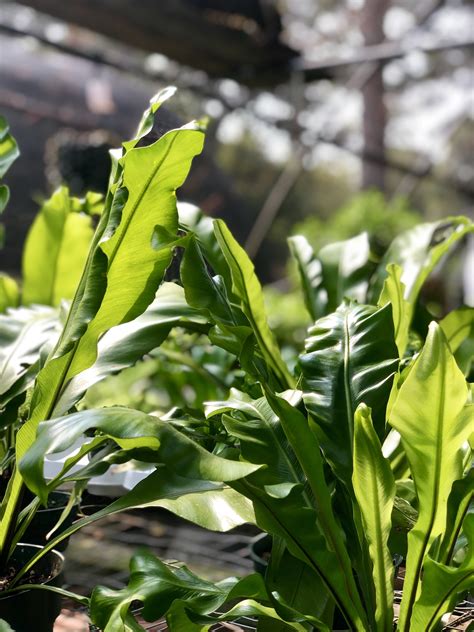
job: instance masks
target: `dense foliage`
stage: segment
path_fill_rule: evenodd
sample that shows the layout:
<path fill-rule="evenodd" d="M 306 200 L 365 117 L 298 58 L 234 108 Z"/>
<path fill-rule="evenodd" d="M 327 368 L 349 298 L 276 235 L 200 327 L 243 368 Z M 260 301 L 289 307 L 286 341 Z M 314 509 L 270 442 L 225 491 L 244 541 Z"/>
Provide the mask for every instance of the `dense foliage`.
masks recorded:
<path fill-rule="evenodd" d="M 221 220 L 211 220 L 189 205 L 176 206 L 175 195 L 203 141 L 203 131 L 194 123 L 169 132 L 150 145 L 136 146 L 151 128 L 153 116 L 167 92 L 152 102 L 141 123 L 136 137 L 115 154 L 109 191 L 75 293 L 57 339 L 46 350 L 37 339 L 34 347 L 23 352 L 30 359 L 11 364 L 11 354 L 5 354 L 5 369 L 12 377 L 10 389 L 25 383 L 25 364 L 35 368 L 21 413 L 9 417 L 15 428 L 12 476 L 1 507 L 0 546 L 5 561 L 37 507 L 60 485 L 73 482 L 78 496 L 91 478 L 114 463 L 135 460 L 154 465 L 154 470 L 138 486 L 94 515 L 83 518 L 49 542 L 36 559 L 77 530 L 99 518 L 133 507 L 159 506 L 206 528 L 224 531 L 249 521 L 273 536 L 271 560 L 265 579 L 256 574 L 211 585 L 182 566 L 172 568 L 142 550 L 132 559 L 129 586 L 119 591 L 96 587 L 89 602 L 92 621 L 106 632 L 141 630 L 130 611 L 133 602 L 141 600 L 146 621 L 166 615 L 171 630 L 204 630 L 213 621 L 255 614 L 261 630 L 331 630 L 341 617 L 352 631 L 388 631 L 393 629 L 393 555 L 405 557 L 406 576 L 398 623 L 400 632 L 436 630 L 441 618 L 472 585 L 474 575 L 472 501 L 472 399 L 470 347 L 474 333 L 474 310 L 462 307 L 436 323 L 417 318 L 421 286 L 446 253 L 474 228 L 463 216 L 417 226 L 398 236 L 377 262 L 366 233 L 315 251 L 301 235 L 289 241 L 301 278 L 305 304 L 313 322 L 295 367 L 288 368 L 268 322 L 262 289 L 249 258 Z M 95 384 L 138 363 L 145 355 L 158 384 L 174 393 L 156 412 L 123 406 L 90 407 L 95 400 L 86 392 Z M 76 448 L 55 479 L 47 482 L 42 471 L 45 455 Z M 36 495 L 29 512 L 17 514 L 24 484 Z M 170 281 L 168 276 L 174 253 L 179 253 L 179 279 Z M 35 557 L 14 579 L 17 589 Z M 164 357 L 183 369 L 176 377 Z M 76 465 L 85 454 L 91 457 L 86 467 Z M 19 315 L 12 309 L 4 319 Z"/>

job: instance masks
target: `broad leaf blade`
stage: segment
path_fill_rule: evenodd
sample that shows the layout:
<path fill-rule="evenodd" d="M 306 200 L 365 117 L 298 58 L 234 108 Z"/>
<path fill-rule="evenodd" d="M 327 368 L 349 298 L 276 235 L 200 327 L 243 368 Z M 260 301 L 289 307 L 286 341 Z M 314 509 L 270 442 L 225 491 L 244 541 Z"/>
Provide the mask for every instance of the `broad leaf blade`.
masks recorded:
<path fill-rule="evenodd" d="M 451 349 L 454 354 L 459 366 L 466 376 L 468 376 L 474 359 L 474 308 L 466 306 L 450 312 L 445 318 L 440 321 L 440 325 L 445 334 Z"/>
<path fill-rule="evenodd" d="M 419 515 L 415 526 L 408 535 L 407 569 L 400 615 L 400 630 L 406 630 L 416 597 L 424 559 L 435 538 L 443 533 L 446 523 L 448 497 L 454 482 L 462 476 L 463 453 L 462 446 L 469 436 L 468 410 L 465 406 L 468 395 L 468 391 L 464 377 L 458 367 L 443 333 L 438 324 L 432 323 L 423 349 L 403 383 L 390 413 L 390 424 L 400 433 L 415 484 L 419 503 Z"/>
<path fill-rule="evenodd" d="M 158 468 L 123 496 L 91 516 L 80 519 L 46 544 L 23 568 L 20 575 L 16 576 L 16 582 L 46 553 L 54 548 L 61 542 L 84 527 L 110 515 L 131 509 L 151 507 L 161 507 L 204 528 L 219 531 L 226 531 L 248 522 L 255 523 L 255 515 L 250 501 L 224 484 L 220 484 L 205 480 L 195 480 L 180 476 L 163 466 Z"/>
<path fill-rule="evenodd" d="M 112 327 L 131 320 L 141 314 L 153 300 L 157 288 L 171 259 L 171 249 L 162 249 L 156 252 L 151 248 L 152 222 L 174 234 L 177 230 L 176 191 L 183 183 L 188 173 L 193 157 L 202 150 L 203 140 L 202 132 L 191 127 L 170 131 L 150 146 L 130 150 L 123 159 L 123 183 L 128 192 L 127 200 L 121 212 L 121 221 L 111 238 L 102 243 L 102 249 L 107 257 L 107 288 L 99 309 L 81 340 L 68 372 L 71 376 L 90 366 L 95 359 L 97 338 Z"/>
<path fill-rule="evenodd" d="M 252 263 L 245 252 L 233 237 L 224 222 L 217 219 L 214 223 L 215 234 L 231 272 L 234 292 L 241 302 L 242 309 L 250 323 L 265 361 L 274 373 L 282 388 L 292 387 L 293 380 L 283 360 L 275 338 L 269 327 L 266 316 L 261 285 L 258 280 Z"/>
<path fill-rule="evenodd" d="M 22 427 L 17 436 L 16 455 L 19 462 L 34 441 L 38 422 L 66 412 L 57 407 L 58 399 L 69 380 L 92 365 L 96 359 L 98 338 L 110 329 L 139 316 L 152 301 L 171 257 L 171 248 L 154 251 L 150 244 L 154 228 L 158 223 L 169 232 L 177 231 L 176 190 L 183 182 L 189 170 L 193 157 L 202 150 L 203 135 L 193 124 L 167 133 L 152 145 L 128 150 L 122 159 L 115 162 L 112 180 L 98 228 L 94 236 L 88 258 L 61 337 L 53 356 L 38 376 L 32 402 L 32 416 Z M 10 485 L 8 504 L 0 524 L 0 549 L 3 548 L 21 488 L 21 478 L 16 472 Z"/>
<path fill-rule="evenodd" d="M 345 241 L 337 242 L 323 247 L 318 254 L 322 267 L 322 278 L 321 285 L 318 289 L 318 293 L 325 292 L 327 296 L 327 303 L 325 313 L 331 312 L 336 309 L 346 297 L 362 303 L 366 302 L 366 296 L 370 278 L 375 266 L 371 258 L 370 244 L 367 232 L 361 234 Z"/>
<path fill-rule="evenodd" d="M 474 582 L 474 515 L 465 516 L 464 529 L 469 541 L 466 558 L 459 567 L 453 567 L 445 566 L 429 557 L 425 560 L 422 585 L 419 598 L 414 606 L 411 624 L 413 630 L 421 630 L 429 632 L 439 629 L 439 623 L 442 616 L 451 610 L 456 601 L 462 593 L 472 589 Z"/>
<path fill-rule="evenodd" d="M 338 605 L 349 623 L 357 630 L 366 630 L 366 620 L 351 571 L 347 573 L 340 571 L 343 564 L 328 542 L 319 523 L 319 515 L 305 482 L 304 472 L 284 431 L 279 418 L 271 408 L 265 398 L 254 400 L 244 396 L 236 397 L 235 391 L 227 402 L 213 403 L 207 414 L 218 414 L 228 409 L 233 416 L 223 414 L 223 423 L 229 434 L 239 440 L 242 455 L 246 461 L 266 466 L 248 477 L 232 482 L 231 486 L 252 501 L 259 526 L 273 535 L 282 539 L 292 555 L 308 565 L 309 569 L 321 577 L 326 589 Z M 332 537 L 337 538 L 338 530 Z M 292 419 L 288 418 L 288 423 L 293 423 Z"/>
<path fill-rule="evenodd" d="M 398 351 L 394 341 L 393 324 L 390 305 L 378 308 L 344 302 L 334 313 L 317 321 L 309 331 L 310 335 L 306 341 L 306 353 L 299 358 L 304 380 L 304 399 L 307 410 L 314 417 L 321 447 L 336 476 L 351 489 L 352 465 L 353 421 L 356 408 L 362 402 L 371 407 L 375 427 L 378 437 L 383 440 L 385 429 L 385 411 L 393 379 L 398 367 Z"/>
<path fill-rule="evenodd" d="M 210 624 L 219 621 L 236 619 L 245 616 L 258 616 L 269 617 L 276 621 L 283 621 L 268 604 L 270 600 L 261 577 L 255 574 L 241 579 L 231 578 L 215 583 L 201 579 L 184 566 L 175 567 L 167 566 L 145 550 L 133 556 L 131 563 L 129 584 L 126 588 L 114 591 L 101 587 L 95 589 L 91 599 L 91 608 L 92 620 L 106 632 L 125 632 L 129 630 L 144 630 L 134 620 L 130 612 L 131 603 L 137 600 L 143 603 L 142 615 L 146 621 L 152 621 L 166 615 L 170 632 L 198 631 L 208 629 Z M 297 623 L 286 623 L 286 629 L 303 632 L 306 628 Z M 238 602 L 233 608 L 223 607 L 227 602 L 232 603 Z M 224 610 L 225 614 L 213 614 L 218 610 Z M 246 599 L 247 595 L 253 599 Z"/>
<path fill-rule="evenodd" d="M 18 307 L 20 292 L 17 282 L 11 277 L 3 273 L 0 273 L 0 314 L 6 311 L 7 308 L 12 307 Z"/>
<path fill-rule="evenodd" d="M 392 310 L 395 333 L 395 340 L 399 351 L 400 359 L 404 355 L 408 342 L 410 325 L 412 316 L 412 310 L 408 301 L 404 298 L 405 288 L 401 280 L 402 271 L 400 267 L 394 264 L 387 265 L 387 276 L 385 280 L 381 294 L 378 301 L 378 306 L 382 307 L 388 303 L 392 304 Z"/>
<path fill-rule="evenodd" d="M 20 462 L 19 467 L 24 480 L 31 490 L 41 498 L 42 502 L 46 502 L 48 489 L 43 476 L 44 457 L 48 454 L 69 450 L 82 435 L 91 430 L 98 431 L 112 439 L 124 450 L 137 450 L 143 448 L 151 452 L 147 459 L 157 463 L 165 463 L 173 470 L 182 476 L 219 482 L 228 481 L 248 475 L 258 469 L 255 465 L 221 458 L 210 453 L 180 432 L 167 422 L 139 411 L 117 407 L 81 411 L 45 422 L 39 425 L 36 441 Z"/>
<path fill-rule="evenodd" d="M 178 211 L 180 227 L 188 233 L 193 233 L 213 270 L 214 274 L 221 276 L 224 280 L 226 288 L 229 290 L 232 285 L 230 270 L 222 251 L 215 237 L 214 230 L 214 220 L 210 217 L 206 216 L 198 207 L 188 203 L 178 202 Z"/>
<path fill-rule="evenodd" d="M 191 238 L 186 246 L 181 265 L 181 277 L 187 302 L 194 307 L 203 311 L 214 322 L 218 322 L 228 325 L 236 325 L 236 320 L 225 289 L 220 282 L 219 277 L 212 277 L 209 273 L 200 249 L 195 239 Z"/>
<path fill-rule="evenodd" d="M 436 556 L 436 560 L 448 565 L 451 561 L 456 543 L 466 516 L 471 509 L 472 512 L 474 499 L 474 469 L 471 468 L 466 476 L 462 479 L 456 481 L 453 485 L 448 499 L 447 512 L 446 528 Z"/>
<path fill-rule="evenodd" d="M 312 248 L 307 240 L 304 236 L 298 235 L 288 239 L 290 252 L 296 264 L 302 288 L 305 304 L 312 321 L 316 320 L 324 314 L 327 300 L 323 300 L 318 291 L 322 283 L 322 267 L 321 263 L 316 257 Z"/>
<path fill-rule="evenodd" d="M 206 322 L 185 300 L 182 288 L 172 283 L 164 283 L 159 289 L 153 302 L 146 311 L 133 321 L 119 325 L 109 330 L 99 341 L 97 359 L 91 367 L 73 377 L 62 393 L 57 405 L 62 410 L 68 410 L 86 391 L 90 387 L 108 376 L 133 365 L 147 353 L 153 349 L 160 346 L 174 326 L 185 326 L 191 322 L 202 326 Z"/>
<path fill-rule="evenodd" d="M 383 284 L 387 275 L 386 266 L 390 264 L 398 264 L 403 271 L 401 281 L 405 286 L 405 299 L 414 307 L 422 285 L 444 255 L 466 234 L 474 231 L 474 226 L 468 218 L 460 216 L 446 219 L 431 223 L 421 224 L 399 235 L 392 243 L 383 258 L 378 267 L 370 293 L 371 300 L 377 300 L 382 290 Z"/>
<path fill-rule="evenodd" d="M 355 593 L 355 584 L 352 580 L 352 571 L 351 562 L 344 544 L 342 531 L 335 518 L 332 507 L 332 498 L 325 477 L 323 469 L 323 461 L 318 440 L 312 423 L 308 421 L 302 413 L 284 398 L 276 396 L 267 391 L 267 398 L 273 410 L 278 416 L 283 429 L 288 440 L 298 459 L 299 463 L 305 474 L 314 498 L 318 515 L 318 521 L 329 545 L 336 553 L 341 576 L 345 576 L 347 584 L 346 589 L 349 593 Z"/>
<path fill-rule="evenodd" d="M 325 585 L 319 576 L 305 563 L 290 554 L 284 542 L 278 538 L 274 538 L 272 546 L 270 561 L 265 576 L 265 581 L 267 588 L 278 602 L 282 602 L 306 617 L 315 617 L 319 619 L 324 619 L 328 611 L 331 616 L 334 609 L 333 602 L 327 593 Z M 278 632 L 282 630 L 274 622 L 273 629 Z M 315 600 L 315 594 L 319 596 Z"/>
<path fill-rule="evenodd" d="M 93 235 L 92 221 L 90 216 L 76 208 L 78 200 L 71 199 L 67 187 L 61 187 L 54 192 L 50 199 L 43 204 L 30 229 L 26 240 L 23 255 L 23 304 L 28 305 L 34 303 L 57 306 L 64 299 L 72 299 L 80 279 L 82 270 L 85 264 Z"/>
<path fill-rule="evenodd" d="M 370 410 L 363 404 L 356 410 L 354 421 L 354 467 L 352 480 L 355 494 L 362 516 L 365 536 L 373 566 L 372 572 L 374 581 L 376 609 L 375 616 L 376 628 L 377 632 L 390 632 L 393 628 L 393 565 L 388 546 L 388 539 L 391 527 L 391 517 L 395 495 L 395 482 L 388 461 L 383 457 L 380 442 L 374 430 Z"/>
<path fill-rule="evenodd" d="M 58 313 L 53 309 L 41 306 L 35 306 L 30 308 L 22 307 L 8 310 L 6 314 L 0 314 L 0 399 L 27 371 L 29 367 L 38 361 L 41 347 L 46 343 L 57 338 Z M 30 382 L 34 379 L 32 375 Z"/>
<path fill-rule="evenodd" d="M 444 318 L 439 323 L 443 331 L 450 346 L 452 352 L 455 353 L 467 337 L 474 336 L 474 308 L 466 306 L 452 311 Z"/>

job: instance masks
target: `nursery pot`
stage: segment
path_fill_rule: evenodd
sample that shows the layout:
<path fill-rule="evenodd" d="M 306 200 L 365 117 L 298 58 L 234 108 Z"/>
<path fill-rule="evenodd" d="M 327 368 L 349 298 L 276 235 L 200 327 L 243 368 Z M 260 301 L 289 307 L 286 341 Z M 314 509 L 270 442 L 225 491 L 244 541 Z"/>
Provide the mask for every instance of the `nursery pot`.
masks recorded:
<path fill-rule="evenodd" d="M 55 593 L 40 589 L 26 589 L 20 592 L 10 592 L 0 593 L 0 619 L 4 619 L 15 632 L 52 632 L 54 623 L 61 610 L 61 597 Z M 51 550 L 33 566 L 33 571 L 47 579 L 40 583 L 52 586 L 59 586 L 61 582 L 61 573 L 64 563 L 64 559 L 61 553 Z M 38 545 L 19 543 L 10 561 L 10 565 L 19 570 L 42 548 Z"/>
<path fill-rule="evenodd" d="M 47 540 L 47 535 L 51 531 L 58 521 L 70 497 L 70 493 L 54 491 L 49 495 L 47 508 L 39 509 L 22 537 L 23 542 L 45 546 Z M 77 515 L 77 506 L 74 506 L 64 522 L 52 537 L 55 537 L 72 525 Z M 69 539 L 65 539 L 57 545 L 56 549 L 63 552 L 67 547 Z"/>

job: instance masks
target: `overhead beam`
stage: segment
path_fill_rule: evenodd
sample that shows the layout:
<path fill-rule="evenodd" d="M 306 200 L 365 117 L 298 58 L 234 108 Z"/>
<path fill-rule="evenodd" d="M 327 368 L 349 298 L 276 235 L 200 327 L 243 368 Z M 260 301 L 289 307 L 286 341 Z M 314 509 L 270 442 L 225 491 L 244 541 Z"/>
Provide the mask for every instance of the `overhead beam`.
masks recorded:
<path fill-rule="evenodd" d="M 474 47 L 474 36 L 470 38 L 440 41 L 423 44 L 408 44 L 397 41 L 385 42 L 381 44 L 361 47 L 352 51 L 347 57 L 335 56 L 326 58 L 320 62 L 314 63 L 297 62 L 299 71 L 304 74 L 306 81 L 320 78 L 322 72 L 332 72 L 369 62 L 387 63 L 393 60 L 401 58 L 416 50 L 430 54 L 456 49 L 468 49 Z"/>
<path fill-rule="evenodd" d="M 245 85 L 254 86 L 274 85 L 287 80 L 290 72 L 290 63 L 298 54 L 279 40 L 278 20 L 268 20 L 268 27 L 237 12 L 231 12 L 224 8 L 219 11 L 200 8 L 192 2 L 181 0 L 140 0 L 139 4 L 131 0 L 19 0 L 22 4 L 66 22 L 88 29 L 141 50 L 160 53 L 184 65 L 205 71 L 210 77 L 231 77 Z M 255 0 L 255 9 L 260 4 Z"/>

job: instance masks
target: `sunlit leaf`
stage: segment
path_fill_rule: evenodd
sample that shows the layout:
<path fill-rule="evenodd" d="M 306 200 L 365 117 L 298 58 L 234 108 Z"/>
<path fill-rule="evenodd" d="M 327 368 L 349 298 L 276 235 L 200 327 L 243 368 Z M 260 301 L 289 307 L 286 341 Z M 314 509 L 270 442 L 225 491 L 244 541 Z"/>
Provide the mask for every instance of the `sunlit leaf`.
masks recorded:
<path fill-rule="evenodd" d="M 44 344 L 57 336 L 58 315 L 56 310 L 41 306 L 35 306 L 30 308 L 22 307 L 8 310 L 6 314 L 0 314 L 0 403 L 3 395 L 27 372 L 28 367 L 38 362 L 40 349 Z M 35 378 L 32 376 L 31 381 Z"/>
<path fill-rule="evenodd" d="M 466 407 L 468 391 L 464 377 L 457 365 L 441 328 L 432 322 L 424 347 L 402 385 L 390 414 L 390 423 L 400 434 L 410 465 L 411 474 L 415 483 L 419 507 L 418 521 L 408 535 L 408 545 L 407 568 L 400 614 L 400 629 L 404 630 L 411 616 L 418 589 L 424 559 L 436 537 L 442 534 L 446 524 L 448 497 L 454 482 L 462 477 L 463 459 L 462 447 L 470 433 L 469 415 L 473 412 Z"/>
<path fill-rule="evenodd" d="M 17 282 L 11 277 L 3 273 L 0 273 L 0 314 L 10 307 L 18 307 L 20 292 Z"/>
<path fill-rule="evenodd" d="M 23 568 L 15 581 L 20 581 L 22 576 L 34 565 L 35 561 L 54 548 L 65 539 L 86 526 L 107 516 L 131 509 L 151 507 L 161 507 L 204 528 L 219 531 L 226 531 L 248 522 L 255 523 L 255 516 L 251 502 L 246 498 L 224 484 L 202 479 L 190 479 L 176 474 L 165 466 L 160 466 L 131 490 L 104 508 L 93 514 L 80 519 L 46 544 Z"/>
<path fill-rule="evenodd" d="M 405 285 L 405 298 L 413 308 L 415 304 L 422 286 L 427 278 L 445 254 L 466 234 L 474 231 L 474 225 L 468 218 L 460 216 L 446 219 L 431 223 L 420 224 L 396 237 L 390 246 L 379 265 L 369 295 L 369 300 L 377 300 L 382 289 L 387 274 L 386 265 L 391 264 L 397 264 L 402 270 L 401 282 Z"/>
<path fill-rule="evenodd" d="M 97 359 L 93 365 L 72 378 L 67 385 L 60 397 L 57 406 L 62 410 L 68 410 L 89 388 L 109 375 L 113 374 L 133 365 L 147 353 L 162 344 L 174 326 L 205 325 L 206 320 L 187 304 L 182 288 L 172 283 L 164 283 L 159 289 L 154 300 L 144 313 L 132 321 L 113 327 L 99 340 Z"/>
<path fill-rule="evenodd" d="M 423 578 L 420 595 L 414 606 L 411 621 L 411 630 L 429 632 L 439 629 L 438 625 L 442 616 L 451 610 L 459 595 L 471 589 L 474 584 L 474 515 L 465 516 L 464 529 L 469 540 L 466 557 L 460 567 L 448 567 L 428 557 L 425 561 L 423 571 Z"/>
<path fill-rule="evenodd" d="M 169 132 L 149 146 L 129 149 L 120 160 L 114 161 L 110 187 L 105 202 L 105 206 L 62 334 L 53 355 L 39 374 L 32 399 L 32 415 L 19 431 L 16 443 L 16 454 L 18 462 L 34 441 L 38 422 L 66 412 L 57 407 L 59 397 L 70 379 L 92 365 L 96 360 L 98 339 L 111 328 L 134 319 L 144 312 L 153 299 L 172 256 L 171 248 L 154 251 L 151 242 L 154 229 L 158 224 L 170 232 L 178 230 L 175 190 L 184 182 L 194 156 L 202 150 L 203 134 L 192 124 Z M 21 489 L 21 477 L 15 473 L 10 486 L 8 505 L 0 524 L 0 550 L 3 545 Z"/>
<path fill-rule="evenodd" d="M 400 357 L 402 358 L 406 349 L 408 341 L 412 314 L 410 305 L 404 297 L 405 288 L 401 280 L 402 269 L 397 265 L 390 263 L 387 267 L 387 276 L 385 280 L 381 294 L 378 301 L 378 306 L 382 307 L 388 303 L 392 304 L 392 311 L 395 333 L 395 339 L 399 352 Z"/>
<path fill-rule="evenodd" d="M 304 236 L 299 235 L 288 238 L 290 252 L 296 264 L 302 288 L 305 305 L 313 322 L 323 315 L 327 301 L 327 296 L 321 297 L 321 292 L 318 291 L 322 283 L 322 266 L 320 261 L 316 257 L 312 248 L 307 240 Z"/>
<path fill-rule="evenodd" d="M 43 204 L 28 233 L 23 253 L 23 283 L 22 300 L 25 305 L 36 303 L 57 306 L 64 299 L 72 299 L 81 276 L 87 257 L 93 234 L 92 220 L 88 214 L 73 209 L 73 202 L 66 187 L 61 187 L 54 192 L 50 199 Z"/>
<path fill-rule="evenodd" d="M 375 590 L 376 611 L 375 615 L 376 631 L 381 632 L 390 632 L 393 628 L 393 565 L 388 546 L 388 542 L 391 526 L 391 518 L 395 494 L 395 482 L 388 461 L 383 457 L 380 442 L 374 430 L 369 408 L 362 404 L 356 410 L 354 421 L 354 451 L 353 488 L 361 512 L 364 529 L 364 539 L 367 543 L 373 566 L 372 571 Z"/>
<path fill-rule="evenodd" d="M 47 499 L 47 484 L 43 477 L 43 464 L 46 455 L 69 450 L 80 437 L 90 430 L 100 431 L 102 435 L 113 439 L 122 449 L 129 450 L 147 449 L 152 454 L 146 459 L 156 463 L 166 463 L 173 471 L 182 476 L 219 482 L 229 481 L 249 474 L 259 468 L 252 464 L 220 458 L 207 451 L 178 431 L 170 424 L 140 411 L 120 407 L 86 410 L 47 421 L 39 425 L 37 437 L 34 443 L 21 461 L 19 466 L 24 480 L 31 490 L 40 497 L 44 504 Z"/>
<path fill-rule="evenodd" d="M 214 223 L 215 234 L 231 272 L 234 292 L 240 299 L 242 309 L 250 323 L 265 361 L 272 370 L 279 381 L 282 388 L 292 387 L 293 380 L 283 360 L 275 338 L 269 327 L 265 311 L 262 289 L 255 273 L 254 266 L 243 249 L 236 241 L 223 221 L 217 219 Z"/>

